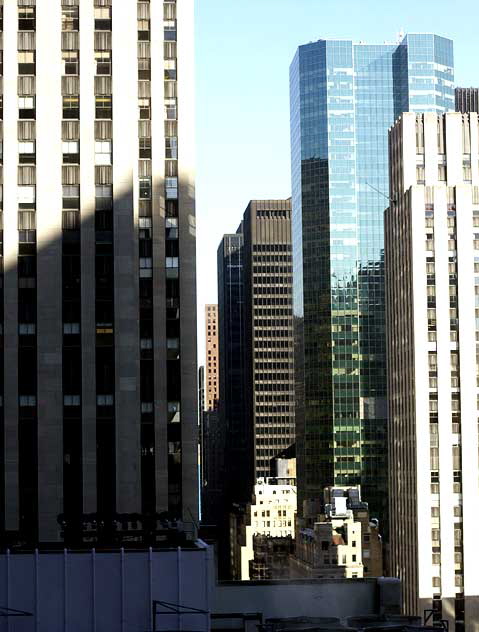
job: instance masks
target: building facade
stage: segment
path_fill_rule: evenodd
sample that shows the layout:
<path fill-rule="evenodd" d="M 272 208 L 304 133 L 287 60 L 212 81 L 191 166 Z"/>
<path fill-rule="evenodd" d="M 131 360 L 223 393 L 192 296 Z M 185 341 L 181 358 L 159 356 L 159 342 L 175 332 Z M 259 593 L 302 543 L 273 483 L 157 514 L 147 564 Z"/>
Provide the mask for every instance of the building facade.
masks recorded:
<path fill-rule="evenodd" d="M 265 538 L 290 538 L 294 540 L 295 534 L 295 520 L 297 508 L 296 495 L 296 479 L 280 479 L 269 477 L 257 479 L 251 503 L 245 508 L 245 517 L 236 522 L 240 527 L 240 533 L 231 531 L 232 543 L 231 548 L 239 547 L 237 554 L 232 556 L 232 560 L 237 560 L 239 567 L 231 569 L 233 577 L 243 580 L 251 580 L 250 573 L 254 565 L 255 552 L 254 545 L 254 536 L 265 536 Z"/>
<path fill-rule="evenodd" d="M 465 113 L 472 112 L 479 112 L 479 88 L 455 88 L 455 108 L 457 112 Z"/>
<path fill-rule="evenodd" d="M 106 519 L 116 514 L 164 512 L 190 520 L 197 515 L 197 436 L 194 146 L 193 95 L 193 2 L 113 0 L 57 0 L 6 0 L 2 3 L 3 51 L 3 164 L 2 351 L 1 530 L 23 543 L 60 541 L 59 514 L 70 525 L 80 525 L 83 513 L 95 513 Z"/>
<path fill-rule="evenodd" d="M 297 519 L 296 542 L 295 552 L 290 561 L 291 577 L 305 578 L 378 577 L 384 575 L 382 541 L 377 520 L 371 520 L 367 503 L 361 501 L 360 490 L 356 488 L 331 488 L 325 490 L 323 510 L 317 501 L 305 501 L 303 509 L 303 515 Z"/>
<path fill-rule="evenodd" d="M 254 580 L 290 579 L 290 566 L 289 559 L 294 550 L 294 541 L 291 535 L 280 537 L 272 537 L 258 534 L 253 536 L 253 558 L 250 562 L 249 579 Z"/>
<path fill-rule="evenodd" d="M 254 479 L 267 477 L 270 473 L 270 460 L 295 442 L 294 397 L 294 337 L 292 311 L 292 252 L 291 229 L 291 201 L 287 200 L 254 200 L 250 202 L 244 214 L 242 225 L 244 249 L 244 264 L 245 384 L 246 414 L 251 420 L 253 427 L 251 448 L 254 454 Z"/>
<path fill-rule="evenodd" d="M 294 289 L 294 317 L 297 328 L 296 349 L 296 413 L 299 511 L 305 498 L 321 498 L 323 487 L 329 485 L 359 485 L 371 511 L 385 526 L 387 486 L 385 344 L 384 337 L 384 310 L 383 211 L 387 205 L 388 175 L 387 129 L 402 111 L 441 111 L 454 110 L 452 41 L 433 35 L 407 35 L 399 43 L 373 45 L 343 40 L 319 41 L 299 47 L 290 69 L 293 235 Z"/>
<path fill-rule="evenodd" d="M 386 212 L 385 232 L 388 378 L 390 433 L 389 442 L 390 458 L 395 467 L 390 469 L 391 572 L 403 580 L 404 606 L 407 612 L 420 613 L 427 608 L 434 608 L 438 617 L 449 621 L 449 630 L 477 630 L 479 618 L 479 597 L 477 531 L 476 527 L 479 468 L 478 453 L 478 366 L 477 362 L 479 273 L 479 127 L 477 114 L 415 115 L 407 112 L 390 131 L 391 205 Z"/>
<path fill-rule="evenodd" d="M 219 370 L 219 387 L 221 394 L 219 412 L 222 427 L 226 435 L 226 443 L 225 448 L 231 476 L 226 482 L 227 488 L 227 495 L 233 502 L 248 502 L 253 481 L 250 462 L 252 458 L 249 448 L 250 444 L 251 425 L 246 417 L 246 406 L 244 388 L 244 285 L 243 269 L 244 263 L 243 234 L 239 231 L 235 234 L 224 235 L 218 250 L 217 266 L 218 276 L 218 338 L 220 363 Z M 235 476 L 238 471 L 244 472 L 242 477 Z"/>
<path fill-rule="evenodd" d="M 218 409 L 219 391 L 219 356 L 218 333 L 218 305 L 208 304 L 205 307 L 205 331 L 206 347 L 205 370 L 205 402 L 206 410 L 210 411 Z"/>

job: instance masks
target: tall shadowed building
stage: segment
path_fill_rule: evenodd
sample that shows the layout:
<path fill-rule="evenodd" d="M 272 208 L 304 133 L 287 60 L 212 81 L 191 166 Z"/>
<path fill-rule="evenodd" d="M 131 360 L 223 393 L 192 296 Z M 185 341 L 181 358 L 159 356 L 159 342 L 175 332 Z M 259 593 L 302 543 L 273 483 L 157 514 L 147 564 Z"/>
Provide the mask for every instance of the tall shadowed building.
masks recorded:
<path fill-rule="evenodd" d="M 190 522 L 197 516 L 197 418 L 194 146 L 193 97 L 193 0 L 154 2 L 130 0 L 6 0 L 2 2 L 3 52 L 3 177 L 2 358 L 1 409 L 0 528 L 25 543 L 59 542 L 62 536 L 57 517 L 81 531 L 83 514 L 97 513 L 104 522 L 119 514 L 150 514 L 165 512 Z"/>
<path fill-rule="evenodd" d="M 219 411 L 220 424 L 224 433 L 223 444 L 226 451 L 228 474 L 223 481 L 227 502 L 247 502 L 252 482 L 251 468 L 249 464 L 252 457 L 249 451 L 251 427 L 249 423 L 245 426 L 245 419 L 247 404 L 245 400 L 244 381 L 244 320 L 243 235 L 240 227 L 237 233 L 224 235 L 218 249 L 217 258 L 218 280 L 218 333 L 219 355 L 219 390 L 220 394 Z"/>
<path fill-rule="evenodd" d="M 450 40 L 430 34 L 412 34 L 395 44 L 372 45 L 344 40 L 319 41 L 299 47 L 290 69 L 294 292 L 294 316 L 297 327 L 296 352 L 296 412 L 298 475 L 298 511 L 301 516 L 303 500 L 322 497 L 322 487 L 329 485 L 361 485 L 363 498 L 368 502 L 373 516 L 383 519 L 387 516 L 387 433 L 384 301 L 383 212 L 388 203 L 388 129 L 400 113 L 407 110 L 441 112 L 454 109 L 453 66 L 453 46 Z"/>
<path fill-rule="evenodd" d="M 291 204 L 289 199 L 283 200 L 252 200 L 246 209 L 242 221 L 235 234 L 224 235 L 218 250 L 218 311 L 220 395 L 219 410 L 219 425 L 211 435 L 217 445 L 216 451 L 222 457 L 215 460 L 216 467 L 222 468 L 222 476 L 215 475 L 215 480 L 222 480 L 224 491 L 221 509 L 216 501 L 218 512 L 228 517 L 233 506 L 240 512 L 251 499 L 256 479 L 269 476 L 271 459 L 295 442 L 294 410 L 294 374 L 292 290 Z M 220 551 L 224 564 L 219 570 L 224 574 L 229 574 L 228 562 L 233 566 L 230 549 L 228 561 Z M 228 540 L 229 527 L 223 534 Z M 226 542 L 223 551 L 231 547 Z"/>
<path fill-rule="evenodd" d="M 245 333 L 244 350 L 246 418 L 251 421 L 251 446 L 254 482 L 270 475 L 270 460 L 295 442 L 294 395 L 294 354 L 292 304 L 292 251 L 291 228 L 291 199 L 274 200 L 252 200 L 245 211 L 242 224 L 244 248 L 244 313 Z"/>

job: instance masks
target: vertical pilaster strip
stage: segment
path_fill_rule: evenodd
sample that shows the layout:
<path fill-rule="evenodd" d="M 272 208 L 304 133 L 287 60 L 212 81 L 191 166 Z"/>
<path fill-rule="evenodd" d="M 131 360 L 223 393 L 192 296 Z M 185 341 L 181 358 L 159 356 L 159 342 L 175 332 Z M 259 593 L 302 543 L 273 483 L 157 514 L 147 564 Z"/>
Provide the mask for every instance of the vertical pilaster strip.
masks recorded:
<path fill-rule="evenodd" d="M 419 553 L 422 557 L 417 560 L 417 598 L 431 597 L 431 571 L 430 470 L 428 466 L 430 461 L 429 428 L 428 337 L 426 283 L 426 267 L 424 201 L 424 187 L 411 187 L 408 207 L 406 211 L 409 215 L 411 224 L 411 263 L 412 297 L 407 298 L 412 301 L 414 328 L 409 344 L 413 345 L 414 363 L 413 368 L 414 400 L 414 416 L 409 430 L 414 433 L 412 447 L 404 435 L 408 432 L 408 428 L 399 428 L 403 450 L 401 468 L 407 468 L 409 463 L 414 467 L 414 475 L 403 477 L 404 486 L 401 492 L 404 496 L 402 500 L 409 510 L 417 513 L 417 528 L 414 522 L 409 534 L 414 536 L 414 540 L 408 543 L 408 553 L 415 550 L 417 537 L 421 537 L 424 543 Z M 408 153 L 404 148 L 405 162 L 415 153 L 415 149 Z M 415 504 L 411 507 L 407 501 L 409 493 L 415 498 Z M 405 400 L 411 394 L 406 390 L 404 394 Z M 399 557 L 405 553 L 399 549 Z M 405 411 L 406 420 L 410 415 Z M 406 488 L 410 480 L 410 489 Z M 405 545 L 400 543 L 400 549 Z M 410 132 L 406 137 L 411 138 Z"/>
<path fill-rule="evenodd" d="M 166 318 L 165 299 L 166 295 L 165 244 L 165 203 L 164 180 L 165 144 L 164 87 L 163 2 L 150 2 L 151 61 L 151 126 L 152 148 L 152 203 L 153 237 L 153 307 L 154 395 L 155 468 L 156 511 L 168 511 L 168 465 L 167 434 L 166 345 Z"/>
<path fill-rule="evenodd" d="M 139 512 L 141 508 L 140 449 L 139 344 L 138 308 L 139 294 L 138 219 L 138 161 L 131 158 L 138 155 L 138 134 L 133 121 L 137 120 L 137 36 L 137 3 L 113 0 L 112 36 L 113 114 L 113 136 L 114 140 L 113 159 L 114 234 L 115 332 L 115 384 L 116 472 L 117 512 Z"/>
<path fill-rule="evenodd" d="M 181 389 L 182 457 L 182 500 L 185 519 L 192 516 L 196 519 L 198 515 L 197 420 L 197 397 L 196 306 L 196 229 L 195 206 L 194 81 L 194 0 L 183 0 L 177 3 L 177 13 L 178 33 L 177 37 L 178 89 L 178 107 L 179 111 L 178 130 L 179 234 L 180 269 Z"/>
<path fill-rule="evenodd" d="M 473 240 L 474 231 L 471 205 L 472 199 L 471 187 L 464 185 L 456 188 L 457 247 L 459 333 L 460 385 L 461 426 L 463 439 L 461 447 L 462 457 L 463 549 L 464 581 L 464 596 L 479 597 L 479 578 L 477 572 L 479 561 L 479 550 L 477 546 L 477 530 L 476 526 L 479 464 L 478 459 L 478 415 L 473 413 L 477 410 L 477 378 L 476 357 L 472 350 L 476 344 L 474 259 Z M 466 621 L 473 623 L 473 619 L 466 613 Z M 477 135 L 474 143 L 477 149 Z"/>
<path fill-rule="evenodd" d="M 36 103 L 37 129 L 37 291 L 38 396 L 38 484 L 39 506 L 39 538 L 44 541 L 58 540 L 57 515 L 63 511 L 63 445 L 62 434 L 63 412 L 62 381 L 62 326 L 61 317 L 62 247 L 61 243 L 62 225 L 62 157 L 61 134 L 62 105 L 61 96 L 61 4 L 50 0 L 37 0 L 36 22 L 37 52 L 37 99 Z"/>
<path fill-rule="evenodd" d="M 93 0 L 79 3 L 80 27 L 79 39 L 80 43 L 80 187 L 81 221 L 80 225 L 81 235 L 81 332 L 82 354 L 82 434 L 83 486 L 83 512 L 92 513 L 97 510 L 96 455 L 96 423 L 95 338 L 95 185 L 94 177 L 95 139 L 94 123 L 95 115 L 94 80 L 94 40 L 92 36 L 94 29 L 94 6 Z"/>
<path fill-rule="evenodd" d="M 441 593 L 443 598 L 454 597 L 454 555 L 453 504 L 453 482 L 451 384 L 451 345 L 450 340 L 448 246 L 447 200 L 445 186 L 435 187 L 434 202 L 434 225 L 437 335 L 437 368 L 438 420 L 439 450 L 440 516 L 441 574 Z"/>
<path fill-rule="evenodd" d="M 14 63 L 4 63 L 4 135 L 3 139 L 4 163 L 3 171 L 4 237 L 4 407 L 5 491 L 5 525 L 7 530 L 17 530 L 19 525 L 18 434 L 18 286 L 17 260 L 18 256 L 17 204 L 17 176 L 16 169 L 18 149 L 17 134 L 18 103 L 17 92 L 17 25 L 18 25 L 16 0 L 4 0 L 4 23 L 10 26 L 3 31 L 4 60 L 14 60 Z"/>

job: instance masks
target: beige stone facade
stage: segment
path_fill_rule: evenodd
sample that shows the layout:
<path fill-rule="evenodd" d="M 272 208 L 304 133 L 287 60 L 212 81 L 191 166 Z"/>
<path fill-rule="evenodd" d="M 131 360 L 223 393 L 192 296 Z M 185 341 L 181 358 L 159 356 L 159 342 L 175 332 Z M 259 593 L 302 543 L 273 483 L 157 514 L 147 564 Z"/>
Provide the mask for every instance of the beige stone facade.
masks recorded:
<path fill-rule="evenodd" d="M 210 411 L 218 410 L 219 394 L 219 351 L 218 328 L 218 304 L 207 304 L 205 307 L 205 329 L 206 347 L 205 370 L 205 410 Z"/>

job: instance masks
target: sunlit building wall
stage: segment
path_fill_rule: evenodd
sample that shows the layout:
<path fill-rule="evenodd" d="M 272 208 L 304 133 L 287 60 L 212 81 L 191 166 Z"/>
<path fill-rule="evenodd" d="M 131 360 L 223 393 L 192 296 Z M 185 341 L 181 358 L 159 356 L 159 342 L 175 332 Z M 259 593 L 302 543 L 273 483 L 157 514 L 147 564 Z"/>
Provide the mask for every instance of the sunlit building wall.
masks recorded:
<path fill-rule="evenodd" d="M 473 630 L 479 619 L 479 598 L 477 532 L 477 505 L 479 470 L 478 441 L 478 372 L 479 220 L 479 127 L 477 114 L 416 115 L 408 113 L 398 120 L 390 132 L 391 204 L 386 213 L 385 239 L 386 269 L 388 383 L 390 427 L 390 503 L 391 573 L 403 580 L 404 605 L 407 611 L 420 613 L 427 608 L 434 608 L 437 618 L 447 619 L 451 630 Z"/>

